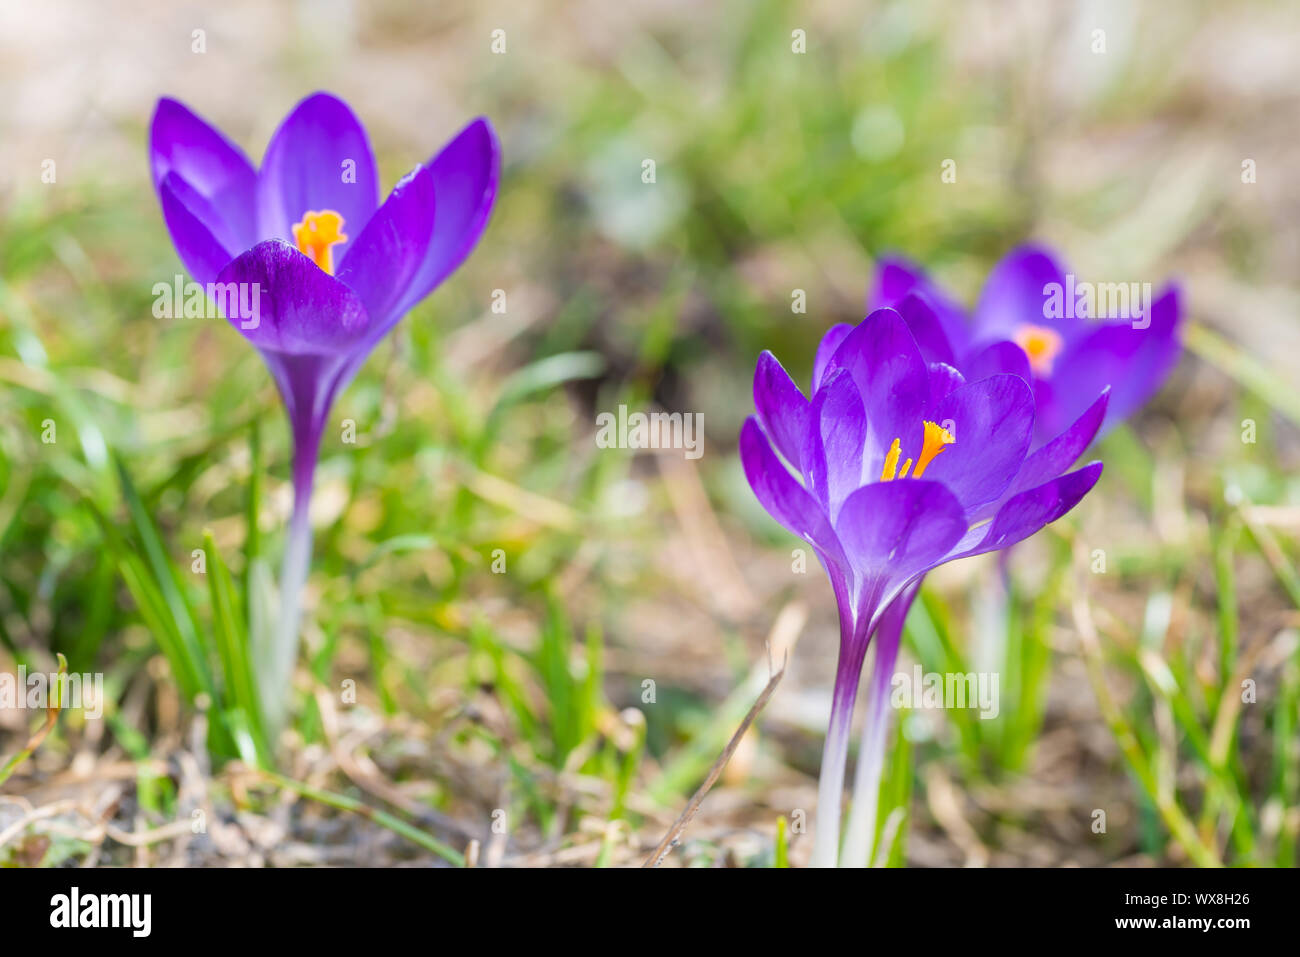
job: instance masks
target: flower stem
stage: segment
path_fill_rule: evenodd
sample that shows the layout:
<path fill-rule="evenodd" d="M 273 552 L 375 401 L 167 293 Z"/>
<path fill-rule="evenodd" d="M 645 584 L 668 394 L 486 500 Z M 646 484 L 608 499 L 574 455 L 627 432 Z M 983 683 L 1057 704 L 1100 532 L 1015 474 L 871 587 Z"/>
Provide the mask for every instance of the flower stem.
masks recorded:
<path fill-rule="evenodd" d="M 882 618 L 875 637 L 877 648 L 871 679 L 868 688 L 867 713 L 858 755 L 853 796 L 842 860 L 844 867 L 869 867 L 875 838 L 878 796 L 884 753 L 884 743 L 889 721 L 888 703 L 890 686 L 897 659 L 903 625 L 920 583 L 904 590 L 891 605 Z"/>
<path fill-rule="evenodd" d="M 842 636 L 830 717 L 822 756 L 814 837 L 813 867 L 835 867 L 838 857 L 842 796 L 852 716 L 865 654 L 865 643 L 855 641 L 850 626 L 847 639 Z"/>
<path fill-rule="evenodd" d="M 287 718 L 293 668 L 297 657 L 301 615 L 302 592 L 310 570 L 312 543 L 310 504 L 320 440 L 319 430 L 295 434 L 295 452 L 293 468 L 294 506 L 287 533 L 280 580 L 280 608 L 267 666 L 268 672 L 262 690 L 262 700 L 269 730 L 273 737 L 283 728 Z"/>

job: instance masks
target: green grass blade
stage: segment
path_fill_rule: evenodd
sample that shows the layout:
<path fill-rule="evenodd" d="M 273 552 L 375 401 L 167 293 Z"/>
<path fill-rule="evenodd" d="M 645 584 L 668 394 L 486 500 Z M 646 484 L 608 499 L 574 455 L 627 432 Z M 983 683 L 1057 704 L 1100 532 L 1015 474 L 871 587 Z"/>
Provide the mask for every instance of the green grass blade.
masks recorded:
<path fill-rule="evenodd" d="M 143 546 L 152 579 L 162 597 L 179 637 L 181 649 L 188 659 L 202 689 L 215 699 L 215 689 L 209 662 L 204 651 L 202 633 L 193 608 L 185 594 L 173 563 L 169 559 L 158 530 L 148 514 L 124 464 L 118 456 L 114 457 L 123 495 L 134 528 Z"/>
<path fill-rule="evenodd" d="M 210 530 L 204 530 L 204 545 L 207 555 L 207 573 L 212 609 L 212 628 L 222 666 L 224 699 L 221 704 L 225 710 L 236 710 L 242 714 L 242 719 L 236 723 L 245 728 L 255 745 L 256 756 L 267 758 L 267 751 L 256 678 L 252 664 L 247 632 L 243 627 L 231 578 Z M 236 742 L 241 736 L 235 733 Z"/>

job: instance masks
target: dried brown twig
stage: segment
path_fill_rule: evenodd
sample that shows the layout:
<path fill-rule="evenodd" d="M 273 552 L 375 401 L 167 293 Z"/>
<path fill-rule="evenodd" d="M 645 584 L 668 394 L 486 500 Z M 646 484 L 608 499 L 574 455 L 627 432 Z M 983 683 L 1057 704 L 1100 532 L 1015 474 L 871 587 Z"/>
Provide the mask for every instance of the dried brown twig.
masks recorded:
<path fill-rule="evenodd" d="M 774 673 L 730 740 L 712 766 L 704 781 L 694 794 L 681 814 L 670 828 L 658 846 L 642 866 L 646 868 L 657 868 L 676 844 L 681 834 L 696 814 L 708 792 L 719 777 L 751 725 L 770 698 L 785 672 L 786 664 L 784 659 L 781 669 Z"/>

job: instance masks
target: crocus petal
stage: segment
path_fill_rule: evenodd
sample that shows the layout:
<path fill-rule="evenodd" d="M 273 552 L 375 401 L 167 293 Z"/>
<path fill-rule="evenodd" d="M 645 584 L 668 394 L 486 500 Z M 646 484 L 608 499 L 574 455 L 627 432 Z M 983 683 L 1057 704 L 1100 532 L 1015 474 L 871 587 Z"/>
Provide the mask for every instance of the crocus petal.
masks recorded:
<path fill-rule="evenodd" d="M 828 380 L 839 369 L 848 369 L 862 397 L 866 411 L 868 427 L 864 448 L 864 475 L 878 477 L 890 446 L 895 438 L 902 438 L 920 428 L 929 399 L 930 389 L 928 369 L 910 332 L 899 314 L 891 309 L 881 309 L 872 313 L 847 336 L 830 361 L 825 374 Z"/>
<path fill-rule="evenodd" d="M 793 468 L 801 470 L 801 452 L 808 421 L 808 401 L 776 358 L 770 351 L 764 351 L 759 357 L 753 384 L 753 397 L 756 409 L 765 430 L 780 453 Z"/>
<path fill-rule="evenodd" d="M 739 444 L 741 458 L 746 477 L 757 499 L 767 512 L 788 531 L 814 545 L 832 577 L 837 593 L 848 592 L 847 576 L 848 568 L 842 549 L 829 520 L 819 503 L 797 481 L 776 455 L 756 418 L 750 416 L 742 427 Z"/>
<path fill-rule="evenodd" d="M 859 615 L 873 617 L 913 579 L 941 562 L 966 531 L 967 525 L 961 504 L 941 483 L 907 479 L 865 485 L 845 500 L 836 523 L 836 531 L 847 558 L 860 582 Z"/>
<path fill-rule="evenodd" d="M 260 350 L 297 355 L 329 355 L 349 352 L 366 333 L 369 321 L 365 308 L 357 294 L 342 282 L 324 272 L 294 247 L 278 240 L 269 240 L 258 244 L 225 267 L 217 278 L 218 283 L 240 283 L 246 290 L 256 283 L 260 299 L 256 318 L 228 316 L 229 321 Z"/>
<path fill-rule="evenodd" d="M 926 270 L 900 256 L 884 256 L 876 266 L 876 282 L 867 295 L 867 308 L 884 309 L 883 302 L 892 306 L 926 281 Z"/>
<path fill-rule="evenodd" d="M 157 103 L 150 129 L 150 162 L 154 186 L 161 196 L 163 183 L 170 173 L 179 176 L 207 203 L 190 205 L 193 213 L 202 212 L 202 223 L 231 254 L 228 258 L 251 247 L 256 240 L 256 174 L 245 154 L 219 131 L 174 99 L 164 98 Z"/>
<path fill-rule="evenodd" d="M 1022 348 L 1014 342 L 1003 340 L 976 350 L 974 355 L 965 362 L 962 367 L 968 379 L 974 380 L 998 374 L 1009 374 L 1018 376 L 1027 382 L 1033 382 L 1028 358 Z"/>
<path fill-rule="evenodd" d="M 810 407 L 801 455 L 804 474 L 809 488 L 833 523 L 844 499 L 863 484 L 863 460 L 868 424 L 864 405 L 851 375 L 847 370 L 837 370 L 819 390 Z"/>
<path fill-rule="evenodd" d="M 1029 455 L 1025 460 L 1008 493 L 1013 495 L 1040 485 L 1064 473 L 1082 454 L 1097 434 L 1105 417 L 1109 399 L 1109 390 L 1104 390 L 1069 428 Z"/>
<path fill-rule="evenodd" d="M 951 432 L 955 440 L 933 459 L 924 474 L 925 478 L 944 483 L 968 511 L 998 499 L 1015 477 L 1028 451 L 1034 420 L 1034 402 L 1029 386 L 1019 377 L 1003 374 L 967 383 L 955 389 L 936 405 L 933 420 Z M 918 422 L 908 431 L 905 448 L 921 448 L 923 427 Z"/>
<path fill-rule="evenodd" d="M 234 253 L 219 242 L 205 222 L 201 212 L 206 208 L 206 201 L 175 173 L 167 173 L 157 189 L 165 223 L 181 261 L 194 280 L 205 285 L 215 280 L 220 272 L 233 257 Z"/>
<path fill-rule="evenodd" d="M 924 286 L 927 282 L 924 270 L 917 265 L 901 257 L 884 257 L 878 262 L 875 277 L 875 284 L 868 296 L 868 308 L 873 309 L 891 307 L 919 286 Z"/>
<path fill-rule="evenodd" d="M 409 290 L 401 311 L 409 309 L 425 296 L 461 264 L 476 244 L 486 225 L 495 200 L 500 174 L 500 148 L 496 133 L 486 118 L 480 117 L 472 122 L 426 164 L 432 172 L 437 206 L 437 215 L 431 240 L 422 265 Z"/>
<path fill-rule="evenodd" d="M 750 415 L 742 427 L 739 444 L 741 458 L 746 476 L 756 496 L 767 512 L 792 534 L 810 541 L 828 535 L 829 524 L 822 509 L 810 493 L 798 483 L 785 465 L 780 462 L 757 419 Z"/>
<path fill-rule="evenodd" d="M 934 422 L 938 404 L 953 391 L 967 381 L 961 372 L 952 366 L 943 363 L 931 362 L 928 367 L 930 386 L 930 392 L 928 408 L 926 418 Z"/>
<path fill-rule="evenodd" d="M 811 390 L 814 395 L 820 387 L 831 359 L 845 338 L 852 330 L 854 326 L 848 323 L 839 323 L 832 326 L 825 334 L 820 342 L 815 356 Z"/>
<path fill-rule="evenodd" d="M 292 228 L 309 211 L 333 210 L 341 215 L 348 240 L 333 247 L 334 262 L 338 262 L 375 212 L 378 204 L 378 178 L 369 140 L 360 122 L 345 103 L 330 94 L 317 93 L 301 101 L 285 119 L 271 139 L 258 176 L 257 189 L 259 238 L 293 241 Z"/>
<path fill-rule="evenodd" d="M 925 299 L 915 293 L 910 293 L 901 299 L 894 308 L 899 312 L 911 332 L 924 359 L 929 363 L 941 363 L 953 365 L 955 361 L 953 350 L 934 309 Z"/>
<path fill-rule="evenodd" d="M 929 279 L 920 267 L 900 257 L 885 257 L 878 262 L 875 284 L 868 296 L 868 310 L 897 306 L 907 295 L 914 294 L 922 298 L 933 310 L 951 347 L 958 352 L 964 351 L 969 341 L 969 329 L 964 308 L 938 285 Z"/>
<path fill-rule="evenodd" d="M 351 244 L 338 269 L 337 278 L 358 294 L 372 323 L 366 337 L 372 345 L 384 336 L 401 317 L 399 309 L 421 267 L 431 239 L 435 217 L 435 195 L 433 178 L 428 168 L 418 167 L 398 183 L 388 198 Z"/>
<path fill-rule="evenodd" d="M 983 527 L 973 529 L 946 560 L 1004 549 L 1023 540 L 1070 511 L 1092 488 L 1100 477 L 1103 467 L 1101 462 L 1092 462 L 1086 466 L 1010 498 L 999 510 L 987 529 Z M 973 537 L 978 541 L 975 545 L 968 544 Z"/>
<path fill-rule="evenodd" d="M 1013 250 L 998 263 L 989 276 L 979 301 L 972 315 L 973 342 L 985 342 L 1003 339 L 1012 340 L 1020 327 L 1027 324 L 1052 328 L 1068 342 L 1078 336 L 1082 330 L 1082 321 L 1074 316 L 1073 304 L 1067 304 L 1062 310 L 1064 317 L 1049 317 L 1047 308 L 1049 284 L 1055 284 L 1064 296 L 1065 273 L 1050 251 L 1040 246 L 1024 245 Z"/>
<path fill-rule="evenodd" d="M 1176 363 L 1181 349 L 1178 333 L 1182 315 L 1178 287 L 1169 287 L 1152 304 L 1150 322 L 1146 328 L 1135 328 L 1131 322 L 1111 322 L 1094 327 L 1092 332 L 1058 358 L 1046 394 L 1041 429 L 1056 432 L 1079 414 L 1084 403 L 1108 385 L 1112 390 L 1106 416 L 1102 426 L 1103 432 L 1129 416 L 1157 391 Z"/>

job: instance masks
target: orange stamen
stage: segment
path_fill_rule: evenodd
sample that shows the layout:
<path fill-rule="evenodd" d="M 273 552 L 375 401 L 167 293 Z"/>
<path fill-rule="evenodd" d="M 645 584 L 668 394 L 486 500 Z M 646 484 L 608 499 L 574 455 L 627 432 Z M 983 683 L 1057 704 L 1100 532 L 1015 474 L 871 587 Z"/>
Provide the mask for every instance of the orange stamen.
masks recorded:
<path fill-rule="evenodd" d="M 1022 349 L 1028 358 L 1031 369 L 1037 377 L 1046 378 L 1050 376 L 1054 361 L 1064 345 L 1062 336 L 1054 330 L 1049 328 L 1030 324 L 1024 324 L 1018 328 L 1013 339 Z"/>
<path fill-rule="evenodd" d="M 320 268 L 328 274 L 333 274 L 332 247 L 349 239 L 342 231 L 344 220 L 338 212 L 331 210 L 305 212 L 302 221 L 293 225 L 293 236 L 298 249 L 310 258 Z"/>
<path fill-rule="evenodd" d="M 947 445 L 952 443 L 956 440 L 949 432 L 934 422 L 924 421 L 924 430 L 923 447 L 917 461 L 913 477 L 920 478 L 933 459 L 939 454 L 944 451 Z"/>
<path fill-rule="evenodd" d="M 915 469 L 911 474 L 913 478 L 920 478 L 933 459 L 943 451 L 947 445 L 955 442 L 955 438 L 946 430 L 934 422 L 924 421 L 923 446 L 915 461 Z M 892 443 L 886 457 L 881 475 L 881 481 L 889 481 L 899 478 L 907 478 L 914 460 L 910 458 L 905 460 L 900 471 L 898 464 L 901 453 L 901 441 L 897 437 Z"/>

